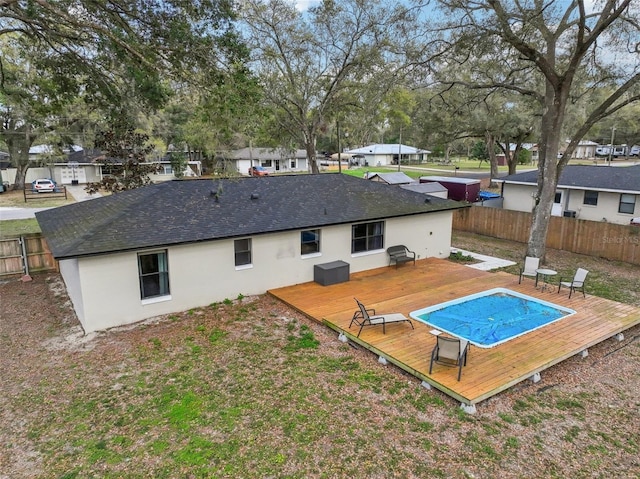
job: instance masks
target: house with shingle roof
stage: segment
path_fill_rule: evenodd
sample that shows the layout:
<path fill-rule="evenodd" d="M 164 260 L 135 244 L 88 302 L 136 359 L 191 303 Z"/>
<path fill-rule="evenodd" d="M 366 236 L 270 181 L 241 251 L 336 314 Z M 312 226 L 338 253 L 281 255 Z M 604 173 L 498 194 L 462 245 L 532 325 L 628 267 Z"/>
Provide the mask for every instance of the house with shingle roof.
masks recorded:
<path fill-rule="evenodd" d="M 601 221 L 628 225 L 634 217 L 640 216 L 640 165 L 628 166 L 605 166 L 567 165 L 563 170 L 559 179 L 552 211 L 552 215 L 559 216 L 576 217 L 584 220 Z M 531 212 L 534 206 L 537 189 L 538 174 L 537 169 L 496 179 L 496 182 L 502 183 L 503 208 L 513 210 Z"/>
<path fill-rule="evenodd" d="M 248 175 L 249 168 L 253 166 L 261 166 L 267 169 L 269 173 L 278 173 L 307 172 L 309 168 L 306 149 L 292 149 L 277 147 L 273 148 L 261 147 L 247 147 L 232 151 L 224 155 L 225 159 L 234 162 L 236 171 L 244 175 Z"/>
<path fill-rule="evenodd" d="M 397 165 L 399 156 L 403 162 L 419 162 L 426 161 L 430 151 L 402 144 L 372 144 L 360 148 L 350 149 L 345 152 L 354 158 L 359 166 L 374 166 Z"/>
<path fill-rule="evenodd" d="M 314 175 L 288 175 L 210 180 L 199 179 L 165 182 L 36 213 L 36 217 L 60 270 L 76 312 L 85 332 L 105 329 L 245 295 L 260 294 L 270 289 L 314 280 L 314 266 L 340 261 L 348 264 L 350 273 L 388 266 L 387 247 L 403 243 L 420 258 L 449 256 L 453 212 L 467 205 L 341 174 Z"/>

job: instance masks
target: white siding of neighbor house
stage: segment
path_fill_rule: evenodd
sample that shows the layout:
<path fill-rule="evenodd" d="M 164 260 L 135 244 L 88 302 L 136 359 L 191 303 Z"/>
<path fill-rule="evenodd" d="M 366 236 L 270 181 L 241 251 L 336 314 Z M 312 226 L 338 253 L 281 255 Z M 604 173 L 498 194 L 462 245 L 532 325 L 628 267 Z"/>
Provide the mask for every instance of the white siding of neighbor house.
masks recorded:
<path fill-rule="evenodd" d="M 27 171 L 25 182 L 27 185 L 36 179 L 45 178 L 49 178 L 53 180 L 59 185 L 72 184 L 72 178 L 68 175 L 69 169 L 66 165 L 56 165 L 51 167 L 30 167 Z M 94 165 L 81 165 L 77 167 L 76 178 L 81 184 L 91 182 L 100 181 L 99 167 Z M 11 184 L 15 184 L 17 168 L 9 168 L 2 171 L 2 180 Z"/>
<path fill-rule="evenodd" d="M 559 215 L 568 210 L 576 212 L 576 218 L 593 221 L 605 221 L 613 223 L 627 225 L 634 216 L 640 215 L 640 200 L 636 196 L 635 214 L 618 213 L 620 198 L 620 193 L 614 192 L 598 191 L 598 206 L 584 205 L 584 190 L 570 189 L 561 189 L 557 190 L 562 192 L 562 210 Z M 504 201 L 503 208 L 516 211 L 531 212 L 534 205 L 532 194 L 536 192 L 536 186 L 510 184 L 505 184 L 503 191 Z"/>
<path fill-rule="evenodd" d="M 503 204 L 503 208 L 509 210 L 527 212 L 532 212 L 534 205 L 534 200 L 532 194 L 536 191 L 535 187 L 526 185 L 508 184 L 504 184 L 503 193 L 504 200 Z"/>
<path fill-rule="evenodd" d="M 252 266 L 247 268 L 236 268 L 234 261 L 234 240 L 223 240 L 167 247 L 170 290 L 170 296 L 143 304 L 140 295 L 138 274 L 137 251 L 60 261 L 60 269 L 81 322 L 86 333 L 132 323 L 156 316 L 187 310 L 243 295 L 261 294 L 273 288 L 314 281 L 314 265 L 339 260 L 349 263 L 351 273 L 389 265 L 386 250 L 351 255 L 351 224 L 321 228 L 321 254 L 302 257 L 300 251 L 300 231 L 252 236 Z M 385 220 L 385 247 L 403 243 L 421 259 L 429 256 L 448 257 L 451 240 L 452 213 L 450 211 Z M 162 249 L 153 249 L 140 252 L 158 251 Z"/>
<path fill-rule="evenodd" d="M 640 201 L 636 194 L 635 210 L 635 214 L 626 214 L 618 212 L 621 194 L 617 193 L 598 191 L 598 205 L 584 205 L 584 191 L 580 190 L 569 190 L 568 210 L 576 211 L 576 217 L 583 220 L 602 221 L 619 224 L 628 225 L 633 217 L 640 215 Z"/>
<path fill-rule="evenodd" d="M 270 174 L 280 173 L 303 172 L 308 171 L 308 160 L 299 158 L 295 160 L 295 168 L 290 167 L 292 159 L 281 159 L 277 160 L 273 159 L 269 161 L 256 159 L 253 160 L 245 159 L 236 160 L 236 168 L 239 173 L 243 175 L 248 175 L 249 166 L 264 166 Z M 276 160 L 280 163 L 279 169 L 276 169 Z"/>

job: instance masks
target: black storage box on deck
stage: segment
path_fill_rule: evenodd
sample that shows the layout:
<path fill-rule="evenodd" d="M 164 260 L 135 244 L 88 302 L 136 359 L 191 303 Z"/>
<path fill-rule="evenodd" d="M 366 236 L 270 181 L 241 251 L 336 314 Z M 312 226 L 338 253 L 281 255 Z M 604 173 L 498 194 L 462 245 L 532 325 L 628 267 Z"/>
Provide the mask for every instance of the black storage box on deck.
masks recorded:
<path fill-rule="evenodd" d="M 350 272 L 349 270 L 350 264 L 339 260 L 327 263 L 314 265 L 314 281 L 324 286 L 349 281 L 349 276 Z"/>

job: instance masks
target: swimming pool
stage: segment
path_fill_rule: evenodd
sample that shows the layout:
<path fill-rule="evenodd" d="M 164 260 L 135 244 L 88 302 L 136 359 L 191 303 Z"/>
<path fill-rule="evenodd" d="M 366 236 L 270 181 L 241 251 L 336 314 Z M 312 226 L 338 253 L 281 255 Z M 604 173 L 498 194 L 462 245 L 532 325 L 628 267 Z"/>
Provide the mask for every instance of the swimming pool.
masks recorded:
<path fill-rule="evenodd" d="M 573 314 L 576 311 L 504 288 L 495 288 L 489 290 L 411 312 L 409 316 L 439 330 L 464 339 L 481 348 L 490 348 Z"/>

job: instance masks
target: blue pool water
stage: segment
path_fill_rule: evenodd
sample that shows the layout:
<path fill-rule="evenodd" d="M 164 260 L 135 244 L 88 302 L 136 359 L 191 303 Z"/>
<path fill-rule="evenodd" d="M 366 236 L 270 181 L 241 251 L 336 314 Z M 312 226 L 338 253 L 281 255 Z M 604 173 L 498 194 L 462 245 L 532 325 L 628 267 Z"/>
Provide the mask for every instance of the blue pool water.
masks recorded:
<path fill-rule="evenodd" d="M 567 316 L 575 313 L 574 310 L 544 301 L 503 288 L 497 288 L 412 312 L 410 316 L 439 330 L 464 339 L 481 348 L 490 348 Z"/>

